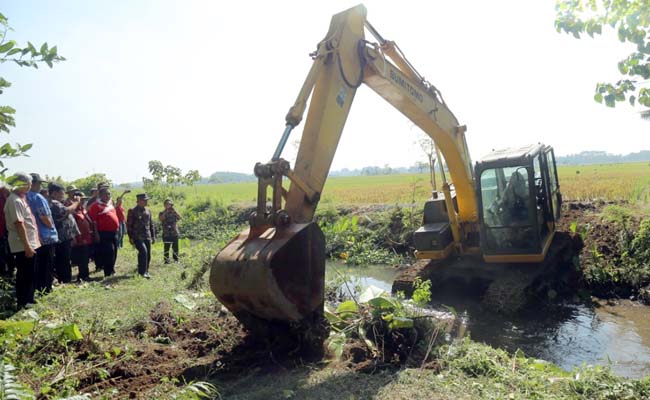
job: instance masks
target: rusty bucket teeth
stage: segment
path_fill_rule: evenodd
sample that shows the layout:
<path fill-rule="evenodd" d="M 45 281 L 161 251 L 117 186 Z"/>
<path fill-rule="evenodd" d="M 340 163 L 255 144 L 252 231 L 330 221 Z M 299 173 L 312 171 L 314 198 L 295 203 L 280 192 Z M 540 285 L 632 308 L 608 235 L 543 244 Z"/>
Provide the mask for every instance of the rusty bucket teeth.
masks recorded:
<path fill-rule="evenodd" d="M 300 321 L 322 307 L 324 295 L 325 257 L 325 240 L 322 232 L 315 222 L 299 224 L 291 224 L 277 228 L 272 226 L 261 230 L 259 235 L 252 234 L 250 229 L 243 231 L 216 256 L 211 266 L 210 285 L 213 292 L 222 304 L 236 315 L 250 314 L 260 319 L 272 321 Z M 240 320 L 246 326 L 251 319 Z M 247 326 L 251 331 L 256 327 Z"/>

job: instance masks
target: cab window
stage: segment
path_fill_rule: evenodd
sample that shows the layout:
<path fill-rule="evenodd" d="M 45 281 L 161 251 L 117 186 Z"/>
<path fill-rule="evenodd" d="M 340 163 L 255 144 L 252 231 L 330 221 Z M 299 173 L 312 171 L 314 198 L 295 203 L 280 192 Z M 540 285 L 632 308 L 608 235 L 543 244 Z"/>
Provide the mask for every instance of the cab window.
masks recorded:
<path fill-rule="evenodd" d="M 487 169 L 482 172 L 480 177 L 483 218 L 486 236 L 486 243 L 489 249 L 495 251 L 511 252 L 528 248 L 538 235 L 531 223 L 530 212 L 535 212 L 536 208 L 531 206 L 531 202 L 529 186 L 534 174 L 534 169 L 522 166 Z"/>

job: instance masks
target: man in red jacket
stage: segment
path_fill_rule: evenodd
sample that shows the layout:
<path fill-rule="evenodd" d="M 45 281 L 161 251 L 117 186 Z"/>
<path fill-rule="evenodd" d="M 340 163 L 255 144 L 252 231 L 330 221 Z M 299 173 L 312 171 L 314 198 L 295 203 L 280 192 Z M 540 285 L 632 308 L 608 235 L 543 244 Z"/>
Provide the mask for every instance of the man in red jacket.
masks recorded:
<path fill-rule="evenodd" d="M 120 219 L 124 219 L 124 209 L 120 206 L 116 208 L 111 201 L 111 191 L 104 186 L 99 192 L 98 200 L 92 204 L 88 212 L 89 217 L 94 221 L 99 242 L 95 256 L 95 262 L 98 267 L 103 269 L 106 277 L 114 274 L 115 261 L 117 256 L 119 223 Z"/>

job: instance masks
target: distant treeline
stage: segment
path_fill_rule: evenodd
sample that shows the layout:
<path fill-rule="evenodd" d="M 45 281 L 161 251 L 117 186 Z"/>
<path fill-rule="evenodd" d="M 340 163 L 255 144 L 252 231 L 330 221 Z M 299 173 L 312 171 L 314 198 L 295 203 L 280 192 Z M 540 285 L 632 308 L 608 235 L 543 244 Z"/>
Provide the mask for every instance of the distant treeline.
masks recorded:
<path fill-rule="evenodd" d="M 580 153 L 557 157 L 556 160 L 559 165 L 576 165 L 621 163 L 638 162 L 650 162 L 650 150 L 643 150 L 638 152 L 622 155 L 608 153 L 605 151 L 584 151 Z M 428 171 L 428 165 L 422 162 L 418 162 L 409 167 L 367 166 L 362 168 L 352 169 L 345 168 L 334 171 L 330 171 L 329 176 L 335 177 L 354 176 L 369 176 L 399 174 L 418 173 L 424 173 Z M 202 177 L 197 184 L 213 184 L 226 183 L 249 182 L 256 181 L 256 177 L 252 174 L 233 172 L 216 172 L 207 177 Z M 142 187 L 142 182 L 135 182 L 128 185 L 131 187 Z"/>
<path fill-rule="evenodd" d="M 216 172 L 208 177 L 202 177 L 199 183 L 202 184 L 233 183 L 238 182 L 256 181 L 258 179 L 252 174 L 241 173 L 235 172 Z"/>
<path fill-rule="evenodd" d="M 650 161 L 650 150 L 644 150 L 637 152 L 624 155 L 620 155 L 608 153 L 604 151 L 584 151 L 580 153 L 557 157 L 556 162 L 562 165 L 573 165 L 596 164 L 621 163 L 636 162 L 645 162 Z"/>

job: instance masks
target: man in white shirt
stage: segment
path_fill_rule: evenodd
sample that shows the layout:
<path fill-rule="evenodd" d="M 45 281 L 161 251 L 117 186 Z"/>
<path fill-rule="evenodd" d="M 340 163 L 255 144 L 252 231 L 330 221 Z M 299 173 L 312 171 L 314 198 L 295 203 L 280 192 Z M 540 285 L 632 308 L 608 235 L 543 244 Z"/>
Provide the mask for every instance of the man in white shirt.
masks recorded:
<path fill-rule="evenodd" d="M 32 179 L 30 175 L 23 173 L 15 173 L 8 181 L 14 188 L 5 204 L 4 211 L 8 234 L 8 239 L 10 250 L 16 260 L 16 290 L 17 304 L 19 309 L 34 303 L 34 283 L 36 250 L 41 247 L 35 218 L 25 197 L 30 188 Z"/>

